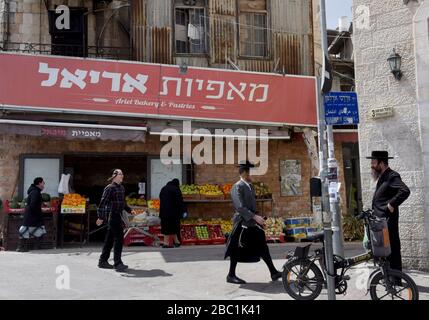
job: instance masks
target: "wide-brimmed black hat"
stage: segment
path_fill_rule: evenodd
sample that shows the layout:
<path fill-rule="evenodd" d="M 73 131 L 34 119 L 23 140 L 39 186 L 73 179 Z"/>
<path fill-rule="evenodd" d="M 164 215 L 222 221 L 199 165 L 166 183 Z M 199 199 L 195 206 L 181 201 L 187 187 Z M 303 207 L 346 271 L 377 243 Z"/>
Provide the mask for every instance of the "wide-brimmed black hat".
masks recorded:
<path fill-rule="evenodd" d="M 235 167 L 244 168 L 254 168 L 255 166 L 255 165 L 248 161 L 243 162 L 245 161 L 241 162 L 240 163 L 240 164 Z"/>
<path fill-rule="evenodd" d="M 370 157 L 365 157 L 368 159 L 394 159 L 393 157 L 389 157 L 388 152 L 386 151 L 372 151 L 372 153 Z"/>

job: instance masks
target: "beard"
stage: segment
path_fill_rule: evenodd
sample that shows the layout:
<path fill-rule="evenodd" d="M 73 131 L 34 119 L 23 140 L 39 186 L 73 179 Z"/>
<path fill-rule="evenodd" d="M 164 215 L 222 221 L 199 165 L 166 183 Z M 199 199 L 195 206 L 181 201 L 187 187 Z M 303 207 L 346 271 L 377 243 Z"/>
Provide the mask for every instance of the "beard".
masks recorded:
<path fill-rule="evenodd" d="M 372 176 L 374 181 L 377 181 L 381 174 L 381 171 L 374 169 L 371 170 L 371 174 Z"/>

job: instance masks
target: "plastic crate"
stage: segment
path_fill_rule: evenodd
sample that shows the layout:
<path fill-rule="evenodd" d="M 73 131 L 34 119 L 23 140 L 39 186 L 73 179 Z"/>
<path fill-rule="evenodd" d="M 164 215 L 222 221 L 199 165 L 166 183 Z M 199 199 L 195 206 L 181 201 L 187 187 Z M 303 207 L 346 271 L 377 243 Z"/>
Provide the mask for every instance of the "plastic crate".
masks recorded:
<path fill-rule="evenodd" d="M 291 229 L 301 227 L 308 227 L 310 226 L 312 222 L 312 218 L 308 217 L 298 217 L 296 218 L 289 218 L 285 219 L 284 223 L 286 227 L 286 229 Z"/>
<path fill-rule="evenodd" d="M 287 229 L 286 232 L 287 236 L 295 238 L 304 238 L 307 236 L 306 229 L 305 227 L 299 227 L 295 228 Z"/>
<path fill-rule="evenodd" d="M 181 224 L 181 241 L 182 245 L 185 245 L 196 244 L 197 240 L 194 225 L 187 224 L 183 224 L 182 226 Z"/>

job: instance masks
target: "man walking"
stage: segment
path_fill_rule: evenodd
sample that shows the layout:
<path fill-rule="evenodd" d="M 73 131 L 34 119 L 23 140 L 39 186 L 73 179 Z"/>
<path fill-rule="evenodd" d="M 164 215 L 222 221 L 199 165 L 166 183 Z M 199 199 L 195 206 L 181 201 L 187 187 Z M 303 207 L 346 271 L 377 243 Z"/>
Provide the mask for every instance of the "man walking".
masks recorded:
<path fill-rule="evenodd" d="M 399 219 L 399 206 L 410 196 L 410 190 L 401 179 L 400 175 L 389 167 L 387 159 L 394 159 L 389 156 L 387 151 L 373 151 L 371 157 L 367 157 L 367 159 L 371 159 L 372 176 L 377 183 L 376 190 L 373 197 L 372 208 L 376 216 L 387 218 L 389 235 L 391 248 L 391 254 L 388 258 L 392 269 L 396 269 L 402 271 L 401 248 L 400 242 L 398 221 Z"/>
<path fill-rule="evenodd" d="M 44 188 L 45 183 L 42 177 L 38 177 L 34 179 L 33 184 L 29 188 L 27 192 L 27 203 L 26 205 L 23 223 L 19 230 L 20 237 L 17 252 L 24 252 L 28 251 L 28 247 L 27 243 L 30 238 L 34 238 L 35 242 L 34 249 L 39 249 L 40 243 L 43 236 L 46 232 L 43 220 L 42 209 L 42 195 L 41 193 Z"/>
<path fill-rule="evenodd" d="M 124 271 L 129 267 L 123 263 L 121 257 L 123 246 L 123 238 L 124 236 L 122 222 L 122 214 L 123 210 L 132 213 L 132 211 L 125 201 L 125 190 L 122 184 L 124 177 L 122 170 L 116 169 L 112 172 L 112 176 L 107 180 L 112 183 L 105 187 L 97 212 L 98 216 L 97 225 L 99 226 L 106 222 L 108 223 L 108 228 L 102 253 L 100 257 L 98 267 L 106 269 L 111 269 L 115 268 L 118 272 Z M 108 262 L 113 245 L 114 247 L 114 266 L 110 265 Z"/>
<path fill-rule="evenodd" d="M 265 224 L 264 218 L 256 214 L 256 194 L 250 176 L 250 169 L 255 166 L 247 161 L 246 163 L 240 164 L 239 169 L 240 179 L 233 187 L 231 191 L 231 196 L 236 212 L 233 219 L 234 223 L 233 229 L 227 243 L 225 258 L 230 257 L 230 269 L 226 281 L 235 284 L 243 284 L 247 282 L 237 277 L 235 271 L 238 262 L 250 263 L 259 262 L 261 257 L 268 266 L 273 281 L 278 279 L 283 275 L 275 267 L 272 261 L 263 228 Z"/>

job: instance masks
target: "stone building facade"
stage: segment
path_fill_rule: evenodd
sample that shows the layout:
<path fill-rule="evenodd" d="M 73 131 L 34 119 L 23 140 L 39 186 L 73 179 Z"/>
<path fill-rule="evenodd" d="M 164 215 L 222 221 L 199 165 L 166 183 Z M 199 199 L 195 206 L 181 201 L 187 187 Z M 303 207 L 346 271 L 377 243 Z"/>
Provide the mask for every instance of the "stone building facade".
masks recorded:
<path fill-rule="evenodd" d="M 356 84 L 360 107 L 359 144 L 360 142 L 361 174 L 364 206 L 370 207 L 374 185 L 371 176 L 369 160 L 364 159 L 374 150 L 388 150 L 390 155 L 396 157 L 390 161 L 390 167 L 400 173 L 403 180 L 411 189 L 411 196 L 400 208 L 400 230 L 403 260 L 407 267 L 422 269 L 429 269 L 429 209 L 428 205 L 429 201 L 427 176 L 429 163 L 428 152 L 428 74 L 427 66 L 429 33 L 428 34 L 429 1 L 410 1 L 406 4 L 402 1 L 382 0 L 378 1 L 366 0 L 354 0 L 353 5 Z M 401 80 L 396 80 L 392 74 L 387 59 L 394 48 L 402 57 L 402 68 L 403 76 Z M 385 117 L 372 116 L 382 108 L 393 108 L 393 114 Z"/>

